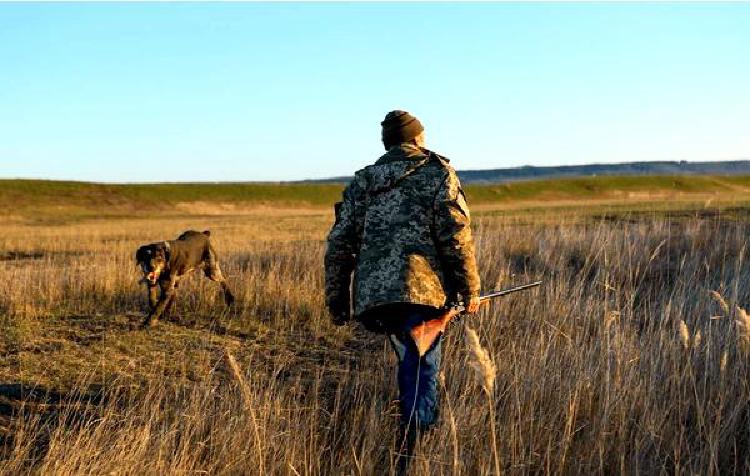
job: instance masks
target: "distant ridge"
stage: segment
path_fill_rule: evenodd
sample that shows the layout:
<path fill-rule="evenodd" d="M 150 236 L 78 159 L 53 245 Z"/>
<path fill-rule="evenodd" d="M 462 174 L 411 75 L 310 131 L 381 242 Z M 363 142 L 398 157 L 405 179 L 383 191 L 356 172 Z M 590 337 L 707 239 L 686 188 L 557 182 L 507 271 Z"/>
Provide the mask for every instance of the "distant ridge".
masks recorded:
<path fill-rule="evenodd" d="M 482 184 L 503 183 L 516 181 L 599 176 L 650 176 L 711 175 L 721 176 L 732 175 L 750 175 L 750 160 L 736 160 L 734 161 L 705 162 L 671 161 L 615 163 L 613 164 L 597 164 L 562 166 L 526 166 L 520 167 L 477 170 L 459 170 L 458 175 L 463 184 Z M 352 177 L 332 177 L 334 178 L 307 181 L 315 183 L 344 183 L 350 181 Z"/>
<path fill-rule="evenodd" d="M 632 176 L 651 175 L 667 176 L 690 175 L 745 175 L 750 174 L 750 160 L 739 160 L 735 161 L 709 162 L 668 161 L 650 162 L 635 162 L 608 164 L 597 164 L 566 166 L 548 166 L 544 167 L 528 166 L 515 168 L 459 171 L 459 178 L 466 183 L 499 183 L 520 180 L 543 179 L 567 177 L 607 176 L 624 175 Z"/>

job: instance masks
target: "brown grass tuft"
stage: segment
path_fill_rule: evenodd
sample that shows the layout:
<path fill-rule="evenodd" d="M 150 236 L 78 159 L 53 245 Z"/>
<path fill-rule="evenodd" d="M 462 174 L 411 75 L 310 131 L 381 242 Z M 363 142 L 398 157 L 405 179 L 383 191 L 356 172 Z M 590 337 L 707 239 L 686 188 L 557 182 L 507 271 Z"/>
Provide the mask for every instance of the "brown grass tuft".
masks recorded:
<path fill-rule="evenodd" d="M 689 330 L 684 320 L 679 320 L 679 335 L 683 346 L 686 350 L 690 348 L 690 337 Z"/>
<path fill-rule="evenodd" d="M 725 316 L 729 315 L 730 311 L 730 308 L 726 301 L 721 294 L 717 291 L 712 290 L 710 293 L 711 297 L 719 304 Z"/>
<path fill-rule="evenodd" d="M 481 386 L 486 395 L 491 398 L 494 394 L 494 390 L 496 373 L 496 367 L 490 356 L 486 349 L 482 347 L 478 335 L 468 324 L 465 328 L 466 342 L 470 352 L 470 359 L 469 364 L 475 371 Z"/>
<path fill-rule="evenodd" d="M 739 341 L 742 349 L 746 352 L 750 352 L 750 314 L 742 308 L 736 305 L 736 321 Z"/>

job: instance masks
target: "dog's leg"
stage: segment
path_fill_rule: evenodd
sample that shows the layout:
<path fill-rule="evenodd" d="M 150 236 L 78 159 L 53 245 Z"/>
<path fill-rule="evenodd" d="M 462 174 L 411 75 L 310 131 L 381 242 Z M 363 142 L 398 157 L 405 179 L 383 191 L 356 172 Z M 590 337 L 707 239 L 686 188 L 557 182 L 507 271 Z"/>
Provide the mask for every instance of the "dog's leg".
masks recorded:
<path fill-rule="evenodd" d="M 235 302 L 235 298 L 224 277 L 219 266 L 215 251 L 214 252 L 213 247 L 209 247 L 208 256 L 205 265 L 204 272 L 207 278 L 211 279 L 213 281 L 220 283 L 222 288 L 226 305 L 230 306 Z"/>
<path fill-rule="evenodd" d="M 206 270 L 206 276 L 213 281 L 217 282 L 221 285 L 224 296 L 224 299 L 227 306 L 231 306 L 235 301 L 234 295 L 233 294 L 217 265 L 214 271 Z"/>
<path fill-rule="evenodd" d="M 221 284 L 224 295 L 225 302 L 227 306 L 232 306 L 235 301 L 235 298 L 228 285 L 225 280 L 223 280 L 219 283 Z"/>
<path fill-rule="evenodd" d="M 168 316 L 171 318 L 173 315 L 174 304 L 176 299 L 177 291 L 178 286 L 179 282 L 175 280 L 174 284 L 174 288 L 170 298 L 169 299 L 165 308 L 164 315 Z"/>
<path fill-rule="evenodd" d="M 158 285 L 153 285 L 149 283 L 148 286 L 149 312 L 153 312 L 157 306 L 159 297 L 158 290 Z"/>
<path fill-rule="evenodd" d="M 163 314 L 170 301 L 174 296 L 175 292 L 175 284 L 176 282 L 174 278 L 170 278 L 166 285 L 162 285 L 162 293 L 155 309 L 151 311 L 144 322 L 144 327 L 151 327 L 155 326 L 159 319 Z"/>

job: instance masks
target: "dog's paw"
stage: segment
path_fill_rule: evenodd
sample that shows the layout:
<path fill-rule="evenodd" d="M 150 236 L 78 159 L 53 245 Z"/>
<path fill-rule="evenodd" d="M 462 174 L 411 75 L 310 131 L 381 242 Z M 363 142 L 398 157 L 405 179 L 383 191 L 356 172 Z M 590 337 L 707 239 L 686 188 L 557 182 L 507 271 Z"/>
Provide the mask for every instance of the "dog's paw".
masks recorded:
<path fill-rule="evenodd" d="M 143 322 L 141 327 L 144 329 L 153 328 L 158 324 L 158 320 L 154 317 L 148 316 Z"/>
<path fill-rule="evenodd" d="M 165 319 L 172 323 L 179 324 L 183 321 L 182 320 L 180 316 L 176 314 L 169 314 Z"/>

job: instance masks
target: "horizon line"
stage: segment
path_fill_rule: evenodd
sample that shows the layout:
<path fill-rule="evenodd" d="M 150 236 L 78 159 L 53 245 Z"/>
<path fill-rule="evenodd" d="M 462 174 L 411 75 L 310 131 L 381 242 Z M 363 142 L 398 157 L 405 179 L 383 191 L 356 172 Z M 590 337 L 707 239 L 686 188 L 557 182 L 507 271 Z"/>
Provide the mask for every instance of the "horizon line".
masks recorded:
<path fill-rule="evenodd" d="M 59 178 L 25 177 L 18 176 L 10 177 L 0 176 L 0 181 L 9 181 L 13 180 L 24 181 L 64 182 L 101 185 L 126 185 L 193 184 L 197 185 L 206 184 L 237 184 L 272 185 L 295 185 L 316 184 L 320 185 L 340 183 L 344 183 L 352 179 L 353 175 L 298 179 L 292 180 L 260 180 L 226 181 L 211 180 L 201 181 L 108 181 L 99 181 Z M 470 173 L 534 169 L 580 168 L 595 166 L 615 166 L 639 164 L 689 164 L 750 163 L 750 156 L 735 159 L 701 160 L 648 160 L 617 162 L 593 162 L 581 164 L 543 165 L 526 165 L 511 167 L 504 167 L 480 169 L 456 169 L 457 173 L 472 172 Z M 535 177 L 519 178 L 512 181 L 532 180 L 538 179 Z M 574 178 L 575 176 L 566 176 L 562 178 Z M 546 178 L 543 176 L 539 176 L 540 181 Z M 725 173 L 716 175 L 733 175 Z M 647 174 L 632 174 L 636 175 L 649 175 Z M 546 179 L 555 178 L 547 176 Z M 585 174 L 578 177 L 586 177 Z"/>

